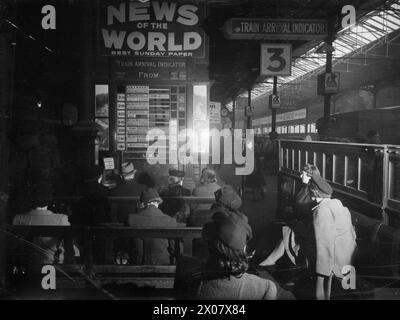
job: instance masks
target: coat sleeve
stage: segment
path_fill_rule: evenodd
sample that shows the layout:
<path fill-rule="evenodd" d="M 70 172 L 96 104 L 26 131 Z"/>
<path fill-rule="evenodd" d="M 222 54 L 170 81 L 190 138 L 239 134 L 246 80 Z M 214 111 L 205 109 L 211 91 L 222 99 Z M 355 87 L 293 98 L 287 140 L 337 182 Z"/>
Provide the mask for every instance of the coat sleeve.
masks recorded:
<path fill-rule="evenodd" d="M 330 276 L 332 272 L 333 268 L 334 260 L 334 251 L 335 229 L 333 217 L 328 207 L 319 207 L 314 213 L 313 225 L 314 225 L 316 248 L 316 273 L 325 276 Z"/>

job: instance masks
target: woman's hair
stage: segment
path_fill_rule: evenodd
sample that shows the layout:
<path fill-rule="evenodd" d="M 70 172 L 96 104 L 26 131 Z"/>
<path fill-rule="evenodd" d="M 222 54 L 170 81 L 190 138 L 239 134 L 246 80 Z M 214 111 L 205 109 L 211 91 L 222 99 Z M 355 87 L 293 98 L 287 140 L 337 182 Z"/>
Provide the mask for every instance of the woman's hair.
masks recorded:
<path fill-rule="evenodd" d="M 311 177 L 315 174 L 316 174 L 320 175 L 320 171 L 319 171 L 318 167 L 312 164 L 306 164 L 305 166 L 304 164 L 303 171 L 307 173 L 307 175 Z"/>
<path fill-rule="evenodd" d="M 239 276 L 247 271 L 249 267 L 249 262 L 250 254 L 246 252 L 247 242 L 251 237 L 251 229 L 247 222 L 247 218 L 242 213 L 226 212 L 216 212 L 213 216 L 213 221 L 204 225 L 202 233 L 203 239 L 207 242 L 209 255 L 206 267 L 206 277 L 211 278 L 223 278 L 231 276 Z"/>
<path fill-rule="evenodd" d="M 331 198 L 331 194 L 326 193 L 321 190 L 313 183 L 311 183 L 311 187 L 310 190 L 312 195 L 317 198 Z"/>
<path fill-rule="evenodd" d="M 207 264 L 207 272 L 205 276 L 210 279 L 215 278 L 223 278 L 231 276 L 239 276 L 244 273 L 249 269 L 249 260 L 248 262 L 249 255 L 246 251 L 246 247 L 241 250 L 235 250 L 225 245 L 221 240 L 217 239 L 209 239 L 208 244 L 209 258 Z"/>
<path fill-rule="evenodd" d="M 144 202 L 140 202 L 138 205 L 139 209 L 142 210 L 149 208 L 151 206 L 157 207 L 158 209 L 158 205 L 159 206 L 161 202 L 160 202 L 156 200 L 157 201 Z"/>
<path fill-rule="evenodd" d="M 217 181 L 216 176 L 216 174 L 214 170 L 210 168 L 204 168 L 201 173 L 200 182 L 204 184 L 206 183 L 210 183 L 215 182 Z"/>

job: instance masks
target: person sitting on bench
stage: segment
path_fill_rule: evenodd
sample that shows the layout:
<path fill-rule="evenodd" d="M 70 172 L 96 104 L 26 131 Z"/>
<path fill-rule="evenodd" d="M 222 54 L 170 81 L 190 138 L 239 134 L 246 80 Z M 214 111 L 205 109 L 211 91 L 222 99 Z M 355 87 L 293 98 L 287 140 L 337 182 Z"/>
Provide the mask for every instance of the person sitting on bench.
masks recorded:
<path fill-rule="evenodd" d="M 278 298 L 278 285 L 270 280 L 261 278 L 256 275 L 248 273 L 249 265 L 248 255 L 246 250 L 247 242 L 251 236 L 251 228 L 248 224 L 246 216 L 238 212 L 226 212 L 217 212 L 213 215 L 212 222 L 206 224 L 203 229 L 203 235 L 208 244 L 209 254 L 196 295 L 197 299 L 251 300 L 274 300 Z"/>
<path fill-rule="evenodd" d="M 155 189 L 151 188 L 141 192 L 139 213 L 135 214 L 130 214 L 128 218 L 128 225 L 134 227 L 178 227 L 180 226 L 174 218 L 165 214 L 158 208 L 162 201 L 158 193 Z M 166 239 L 134 239 L 133 244 L 133 250 L 132 263 L 138 265 L 142 264 L 157 265 L 161 265 L 170 264 L 172 260 L 172 256 L 174 249 L 174 241 Z"/>
<path fill-rule="evenodd" d="M 13 225 L 39 226 L 70 226 L 67 215 L 55 213 L 48 209 L 53 200 L 52 189 L 50 185 L 46 183 L 39 183 L 33 186 L 32 203 L 31 210 L 25 214 L 19 214 L 14 217 L 13 221 Z M 43 264 L 64 263 L 64 250 L 62 242 L 58 238 L 50 237 L 35 237 L 34 244 L 43 250 L 32 248 L 33 254 L 33 261 L 32 268 L 41 268 Z"/>

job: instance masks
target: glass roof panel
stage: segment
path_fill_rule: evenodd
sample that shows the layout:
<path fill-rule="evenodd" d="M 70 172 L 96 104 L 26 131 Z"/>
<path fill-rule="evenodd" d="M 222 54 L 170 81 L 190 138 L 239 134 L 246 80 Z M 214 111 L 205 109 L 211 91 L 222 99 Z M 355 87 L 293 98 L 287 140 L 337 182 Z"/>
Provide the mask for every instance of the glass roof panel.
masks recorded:
<path fill-rule="evenodd" d="M 386 22 L 389 27 L 393 30 L 395 30 L 400 27 L 400 19 L 397 18 L 392 16 L 393 15 L 387 15 L 386 18 Z"/>
<path fill-rule="evenodd" d="M 400 28 L 400 0 L 397 1 L 384 10 L 373 10 L 362 17 L 355 26 L 338 33 L 336 40 L 332 43 L 335 50 L 333 54 L 334 60 L 338 61 L 356 52 L 361 48 L 371 43 Z M 324 42 L 321 42 L 293 62 L 292 75 L 285 77 L 279 77 L 279 82 L 278 86 L 280 86 L 317 71 L 325 65 L 325 54 L 316 52 Z M 271 94 L 272 88 L 272 83 L 261 83 L 254 86 L 254 89 L 262 88 L 262 90 L 253 90 L 252 98 L 267 94 Z M 394 11 L 389 11 L 390 7 Z M 265 81 L 271 81 L 270 78 Z"/>

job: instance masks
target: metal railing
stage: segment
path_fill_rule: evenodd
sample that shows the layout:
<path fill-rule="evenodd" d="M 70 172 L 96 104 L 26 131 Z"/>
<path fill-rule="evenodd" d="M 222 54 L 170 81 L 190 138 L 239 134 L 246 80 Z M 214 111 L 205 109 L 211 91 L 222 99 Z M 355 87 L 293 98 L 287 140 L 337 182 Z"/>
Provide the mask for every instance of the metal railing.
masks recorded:
<path fill-rule="evenodd" d="M 400 213 L 400 146 L 388 145 L 359 144 L 331 142 L 309 142 L 294 140 L 279 140 L 279 163 L 280 171 L 298 178 L 303 166 L 307 163 L 316 165 L 319 169 L 323 178 L 330 182 L 334 189 L 375 206 L 380 207 L 383 213 L 387 208 Z"/>

